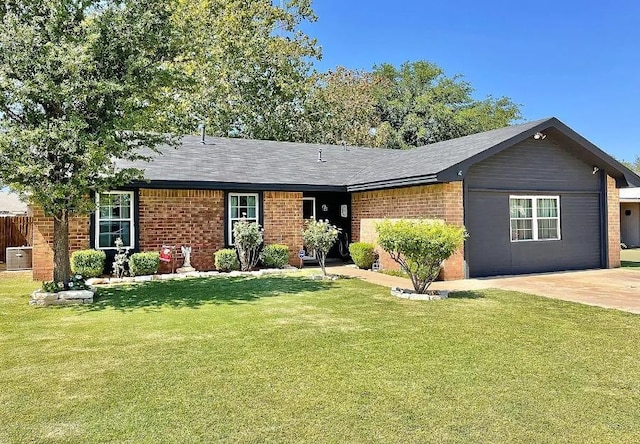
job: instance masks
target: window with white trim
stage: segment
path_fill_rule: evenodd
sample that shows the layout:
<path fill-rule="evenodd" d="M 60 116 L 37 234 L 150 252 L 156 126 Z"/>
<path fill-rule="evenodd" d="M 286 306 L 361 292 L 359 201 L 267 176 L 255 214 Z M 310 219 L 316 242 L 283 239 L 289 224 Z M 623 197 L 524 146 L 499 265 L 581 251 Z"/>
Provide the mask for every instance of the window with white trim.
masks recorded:
<path fill-rule="evenodd" d="M 254 222 L 259 223 L 259 195 L 256 193 L 229 193 L 228 198 L 228 238 L 229 244 L 233 244 L 233 227 L 237 221 L 244 219 L 250 222 Z"/>
<path fill-rule="evenodd" d="M 526 241 L 560 240 L 560 200 L 559 196 L 510 196 L 510 216 L 511 242 Z"/>
<path fill-rule="evenodd" d="M 108 249 L 115 248 L 115 242 L 118 237 L 122 239 L 124 248 L 134 248 L 134 194 L 130 191 L 113 191 L 102 193 L 96 196 L 97 206 L 95 226 L 95 245 L 97 249 Z"/>

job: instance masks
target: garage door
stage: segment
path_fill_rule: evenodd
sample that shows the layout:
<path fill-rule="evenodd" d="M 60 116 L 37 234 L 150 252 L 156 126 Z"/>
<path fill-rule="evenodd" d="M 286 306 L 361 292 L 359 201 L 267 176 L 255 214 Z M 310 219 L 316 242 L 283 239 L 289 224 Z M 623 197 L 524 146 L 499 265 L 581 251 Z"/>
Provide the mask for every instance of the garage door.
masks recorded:
<path fill-rule="evenodd" d="M 466 243 L 466 257 L 471 277 L 595 268 L 602 268 L 600 205 L 598 193 L 570 194 L 560 194 L 560 240 L 552 240 L 512 242 L 510 224 L 509 193 L 478 191 L 469 191 L 465 211 L 465 223 L 470 236 Z"/>

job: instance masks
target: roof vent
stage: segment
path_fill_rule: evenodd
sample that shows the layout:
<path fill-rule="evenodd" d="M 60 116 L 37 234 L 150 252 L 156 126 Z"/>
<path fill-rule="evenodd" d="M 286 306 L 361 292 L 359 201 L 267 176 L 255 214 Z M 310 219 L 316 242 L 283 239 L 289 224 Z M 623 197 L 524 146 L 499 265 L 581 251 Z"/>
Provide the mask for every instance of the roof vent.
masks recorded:
<path fill-rule="evenodd" d="M 318 150 L 318 157 L 317 161 L 320 162 L 324 162 L 326 161 L 322 159 L 322 150 L 320 147 Z"/>
<path fill-rule="evenodd" d="M 201 144 L 205 144 L 206 129 L 206 125 L 203 123 L 199 125 L 201 130 Z"/>

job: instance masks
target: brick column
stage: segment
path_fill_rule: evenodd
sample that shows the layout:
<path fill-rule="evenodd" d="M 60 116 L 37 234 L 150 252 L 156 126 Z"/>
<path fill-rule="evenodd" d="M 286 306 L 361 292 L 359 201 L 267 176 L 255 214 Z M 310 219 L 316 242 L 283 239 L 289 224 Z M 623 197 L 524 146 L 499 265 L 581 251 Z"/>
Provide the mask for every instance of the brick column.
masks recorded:
<path fill-rule="evenodd" d="M 608 243 L 608 249 L 607 268 L 617 268 L 621 266 L 620 251 L 620 214 L 619 191 L 616 187 L 615 179 L 607 175 L 607 223 L 608 231 L 607 235 Z"/>

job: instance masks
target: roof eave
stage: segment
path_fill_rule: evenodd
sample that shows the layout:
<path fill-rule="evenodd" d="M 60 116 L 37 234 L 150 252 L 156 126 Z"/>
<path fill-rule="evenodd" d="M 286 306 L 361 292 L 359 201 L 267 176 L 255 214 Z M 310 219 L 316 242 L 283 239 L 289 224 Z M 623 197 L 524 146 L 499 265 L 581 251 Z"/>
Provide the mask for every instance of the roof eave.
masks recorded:
<path fill-rule="evenodd" d="M 352 192 L 377 190 L 382 189 L 406 187 L 438 183 L 439 181 L 437 175 L 431 173 L 430 175 L 418 176 L 380 181 L 370 182 L 355 184 L 349 184 L 347 187 L 347 191 Z"/>
<path fill-rule="evenodd" d="M 135 181 L 128 185 L 133 188 L 160 189 L 186 189 L 209 190 L 258 191 L 303 191 L 347 192 L 347 187 L 343 185 L 294 184 L 276 183 L 258 183 L 236 182 L 202 181 L 176 180 L 151 180 L 147 181 Z"/>

